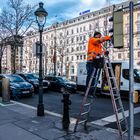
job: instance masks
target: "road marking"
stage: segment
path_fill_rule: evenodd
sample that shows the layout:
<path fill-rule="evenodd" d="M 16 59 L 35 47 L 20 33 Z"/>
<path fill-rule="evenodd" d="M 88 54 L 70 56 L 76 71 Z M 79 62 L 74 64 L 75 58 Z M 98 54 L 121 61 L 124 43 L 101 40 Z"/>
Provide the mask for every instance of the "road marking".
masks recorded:
<path fill-rule="evenodd" d="M 25 107 L 35 110 L 37 110 L 37 108 L 30 105 L 25 104 L 15 101 L 11 101 L 11 102 Z M 44 112 L 50 115 L 51 115 L 62 118 L 62 115 L 57 113 L 52 112 L 47 110 L 44 110 Z"/>
<path fill-rule="evenodd" d="M 90 123 L 99 125 L 103 126 L 108 124 L 111 123 L 116 122 L 116 116 L 114 115 L 112 115 L 101 119 L 90 122 Z M 136 107 L 135 109 L 134 107 L 134 114 L 136 114 L 140 112 L 140 107 Z M 129 115 L 129 110 L 128 110 L 124 112 L 126 117 L 130 116 Z M 120 112 L 119 114 L 119 118 L 121 119 L 122 118 L 122 114 Z"/>

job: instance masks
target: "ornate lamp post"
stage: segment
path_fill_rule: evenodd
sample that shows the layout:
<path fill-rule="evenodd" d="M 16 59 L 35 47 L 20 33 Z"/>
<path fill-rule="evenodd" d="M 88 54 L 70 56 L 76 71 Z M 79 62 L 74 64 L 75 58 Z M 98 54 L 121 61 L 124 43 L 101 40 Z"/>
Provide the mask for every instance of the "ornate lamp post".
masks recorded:
<path fill-rule="evenodd" d="M 43 72 L 42 65 L 42 36 L 43 28 L 45 24 L 46 20 L 46 18 L 48 14 L 43 7 L 43 3 L 41 1 L 39 4 L 39 7 L 34 13 L 36 17 L 36 21 L 39 27 L 40 39 L 39 59 L 39 95 L 38 93 L 39 97 L 39 100 L 37 108 L 37 115 L 40 116 L 44 116 L 44 111 L 43 96 L 43 86 L 42 79 L 43 81 L 42 74 L 42 70 Z"/>

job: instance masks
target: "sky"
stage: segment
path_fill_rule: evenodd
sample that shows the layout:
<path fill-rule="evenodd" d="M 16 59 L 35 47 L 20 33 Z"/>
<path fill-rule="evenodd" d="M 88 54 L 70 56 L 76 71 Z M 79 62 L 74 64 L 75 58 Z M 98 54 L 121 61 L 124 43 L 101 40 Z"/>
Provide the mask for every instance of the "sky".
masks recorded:
<path fill-rule="evenodd" d="M 48 13 L 47 22 L 45 22 L 49 25 L 50 25 L 56 22 L 60 22 L 66 20 L 74 18 L 79 16 L 79 13 L 88 10 L 90 10 L 90 12 L 95 11 L 102 8 L 113 4 L 120 3 L 125 1 L 127 0 L 22 0 L 26 3 L 33 5 L 38 3 L 42 1 L 44 3 L 44 7 Z M 5 7 L 6 8 L 8 0 L 0 0 L 0 12 L 3 7 Z"/>

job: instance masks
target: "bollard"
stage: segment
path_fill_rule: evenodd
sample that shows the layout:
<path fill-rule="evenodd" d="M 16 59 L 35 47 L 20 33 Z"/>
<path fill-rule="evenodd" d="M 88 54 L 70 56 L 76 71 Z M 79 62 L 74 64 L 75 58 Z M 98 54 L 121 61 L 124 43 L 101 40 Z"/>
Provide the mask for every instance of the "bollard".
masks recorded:
<path fill-rule="evenodd" d="M 11 102 L 10 101 L 10 84 L 9 79 L 5 78 L 3 78 L 2 81 L 2 102 L 7 103 Z"/>
<path fill-rule="evenodd" d="M 69 115 L 69 108 L 70 110 L 69 105 L 71 105 L 71 101 L 69 99 L 69 95 L 71 94 L 67 93 L 64 93 L 63 96 L 63 101 L 62 99 L 63 105 L 63 118 L 62 122 L 63 130 L 64 130 L 68 131 L 69 129 L 70 120 Z"/>

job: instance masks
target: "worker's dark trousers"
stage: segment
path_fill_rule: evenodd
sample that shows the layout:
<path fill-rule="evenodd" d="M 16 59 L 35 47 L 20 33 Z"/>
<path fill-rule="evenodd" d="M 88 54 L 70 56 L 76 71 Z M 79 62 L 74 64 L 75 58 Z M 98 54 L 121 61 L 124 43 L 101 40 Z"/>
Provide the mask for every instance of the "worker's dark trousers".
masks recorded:
<path fill-rule="evenodd" d="M 91 76 L 94 69 L 96 69 L 96 71 L 94 75 L 94 77 L 99 76 L 97 77 L 99 77 L 102 67 L 103 69 L 104 63 L 104 58 L 99 58 L 97 59 L 93 60 L 95 61 L 87 61 L 86 67 L 87 71 L 86 87 L 86 89 L 87 89 Z M 93 78 L 91 86 L 93 88 L 90 88 L 89 93 L 89 94 L 93 95 L 91 94 L 96 94 L 94 93 L 93 92 L 95 87 L 94 86 L 95 82 L 99 82 L 98 81 L 97 79 L 97 81 Z M 97 73 L 98 69 L 99 71 L 98 75 L 97 74 Z"/>
<path fill-rule="evenodd" d="M 92 73 L 95 68 L 95 62 L 91 61 L 87 61 L 86 67 L 87 71 L 87 75 L 86 84 L 86 90 L 87 88 L 89 83 Z M 92 95 L 93 94 L 94 86 L 93 88 L 95 81 L 95 79 L 93 79 L 92 84 L 91 83 L 92 88 L 90 88 L 89 93 L 89 95 Z M 97 67 L 96 69 L 95 76 L 97 72 Z"/>

